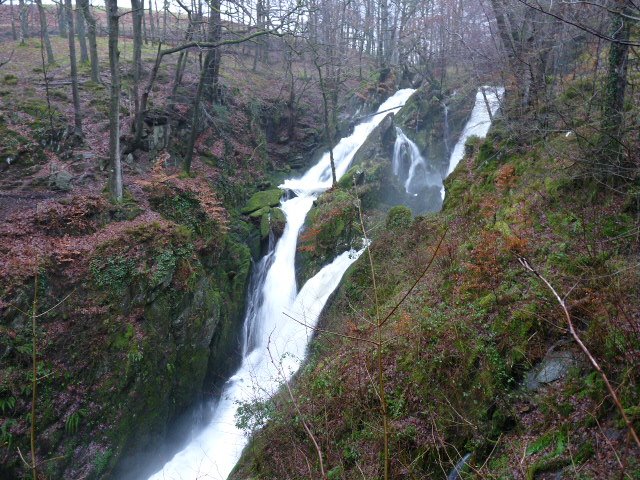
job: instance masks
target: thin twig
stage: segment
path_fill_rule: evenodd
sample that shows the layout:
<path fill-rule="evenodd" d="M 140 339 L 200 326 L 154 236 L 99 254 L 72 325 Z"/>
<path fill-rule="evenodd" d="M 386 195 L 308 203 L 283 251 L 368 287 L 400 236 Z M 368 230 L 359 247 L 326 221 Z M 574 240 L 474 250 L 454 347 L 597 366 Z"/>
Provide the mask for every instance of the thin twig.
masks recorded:
<path fill-rule="evenodd" d="M 322 452 L 317 442 L 315 437 L 308 426 L 300 409 L 294 397 L 288 382 L 280 367 L 273 358 L 270 347 L 268 346 L 267 350 L 273 364 L 277 369 L 282 378 L 289 396 L 299 417 L 305 431 L 312 442 L 317 452 L 322 479 L 326 478 L 324 467 Z M 269 337 L 268 345 L 271 344 L 271 338 Z"/>
<path fill-rule="evenodd" d="M 381 324 L 384 325 L 395 312 L 399 307 L 412 292 L 421 280 L 426 274 L 430 268 L 435 258 L 446 235 L 448 231 L 448 228 L 446 228 L 442 235 L 431 258 L 423 271 L 408 291 L 404 295 L 400 300 L 392 309 L 382 321 Z"/>

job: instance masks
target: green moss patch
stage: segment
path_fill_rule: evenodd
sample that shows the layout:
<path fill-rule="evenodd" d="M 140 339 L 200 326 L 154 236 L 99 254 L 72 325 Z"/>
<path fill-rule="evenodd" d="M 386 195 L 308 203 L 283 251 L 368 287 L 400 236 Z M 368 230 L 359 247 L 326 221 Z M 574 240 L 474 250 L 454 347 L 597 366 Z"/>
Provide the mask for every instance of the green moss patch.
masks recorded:
<path fill-rule="evenodd" d="M 283 191 L 279 189 L 272 189 L 255 193 L 241 210 L 242 214 L 248 214 L 267 207 L 274 207 L 278 205 L 282 196 Z"/>

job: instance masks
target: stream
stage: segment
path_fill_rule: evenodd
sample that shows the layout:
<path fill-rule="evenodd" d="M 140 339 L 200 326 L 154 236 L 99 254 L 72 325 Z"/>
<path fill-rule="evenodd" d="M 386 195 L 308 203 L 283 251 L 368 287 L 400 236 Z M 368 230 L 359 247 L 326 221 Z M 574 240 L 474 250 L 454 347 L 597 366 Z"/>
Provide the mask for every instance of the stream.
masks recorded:
<path fill-rule="evenodd" d="M 295 276 L 295 258 L 298 236 L 307 214 L 318 195 L 331 187 L 331 172 L 328 152 L 301 177 L 286 180 L 281 187 L 296 194 L 291 198 L 284 198 L 280 206 L 286 217 L 286 225 L 282 237 L 260 262 L 254 272 L 253 291 L 249 292 L 247 314 L 244 323 L 243 358 L 240 367 L 224 386 L 220 399 L 214 407 L 211 421 L 183 450 L 179 452 L 158 472 L 151 476 L 150 480 L 226 479 L 238 460 L 249 439 L 243 430 L 236 426 L 235 416 L 241 403 L 268 399 L 299 367 L 304 358 L 307 346 L 324 305 L 340 282 L 344 273 L 363 251 L 344 252 L 323 268 L 298 291 Z M 333 150 L 337 177 L 341 177 L 347 171 L 356 152 L 388 112 L 399 109 L 413 93 L 413 89 L 398 90 L 378 108 L 378 114 L 357 125 L 352 134 L 340 140 Z"/>
<path fill-rule="evenodd" d="M 325 303 L 339 284 L 344 273 L 363 251 L 351 251 L 340 254 L 329 264 L 325 266 L 298 291 L 295 276 L 295 258 L 298 236 L 308 213 L 317 197 L 331 186 L 331 172 L 328 152 L 301 177 L 286 180 L 281 186 L 287 193 L 279 205 L 286 217 L 286 225 L 282 236 L 255 267 L 248 295 L 247 312 L 244 323 L 241 366 L 225 384 L 220 398 L 214 406 L 210 422 L 158 472 L 151 476 L 149 480 L 183 480 L 206 479 L 225 480 L 236 464 L 249 440 L 245 432 L 236 425 L 236 414 L 241 404 L 266 400 L 297 371 L 304 359 L 307 347 Z M 356 126 L 350 135 L 341 139 L 334 149 L 336 175 L 339 179 L 347 171 L 356 152 L 390 111 L 398 111 L 416 90 L 402 88 L 383 103 L 376 114 Z M 464 144 L 470 135 L 485 136 L 491 123 L 484 98 L 479 90 L 472 114 L 451 155 L 449 166 L 449 174 L 464 155 Z M 409 171 L 404 179 L 406 191 L 410 194 L 420 168 L 425 166 L 415 145 L 400 132 L 409 149 Z M 487 89 L 486 95 L 493 114 L 498 108 L 501 91 Z"/>

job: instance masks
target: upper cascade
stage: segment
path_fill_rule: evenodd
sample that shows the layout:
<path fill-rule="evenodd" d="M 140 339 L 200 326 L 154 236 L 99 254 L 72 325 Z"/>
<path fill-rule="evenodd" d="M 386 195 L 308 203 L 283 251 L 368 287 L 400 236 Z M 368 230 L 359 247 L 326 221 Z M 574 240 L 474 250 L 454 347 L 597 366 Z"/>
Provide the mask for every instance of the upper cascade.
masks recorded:
<path fill-rule="evenodd" d="M 346 173 L 357 151 L 371 133 L 382 121 L 389 112 L 399 110 L 416 90 L 414 89 L 401 89 L 382 103 L 375 114 L 370 116 L 366 121 L 355 126 L 353 132 L 348 136 L 341 139 L 333 149 L 333 153 L 336 171 L 336 175 L 338 179 Z M 282 184 L 282 188 L 289 189 L 300 195 L 318 194 L 330 188 L 332 180 L 331 174 L 330 156 L 328 150 L 316 164 L 312 167 L 300 178 L 288 179 Z"/>
<path fill-rule="evenodd" d="M 475 104 L 469 119 L 450 157 L 449 165 L 447 176 L 451 174 L 464 156 L 465 144 L 469 137 L 474 136 L 484 138 L 487 134 L 492 122 L 492 118 L 498 110 L 504 93 L 504 87 L 499 87 L 483 86 L 478 89 L 476 96 Z"/>

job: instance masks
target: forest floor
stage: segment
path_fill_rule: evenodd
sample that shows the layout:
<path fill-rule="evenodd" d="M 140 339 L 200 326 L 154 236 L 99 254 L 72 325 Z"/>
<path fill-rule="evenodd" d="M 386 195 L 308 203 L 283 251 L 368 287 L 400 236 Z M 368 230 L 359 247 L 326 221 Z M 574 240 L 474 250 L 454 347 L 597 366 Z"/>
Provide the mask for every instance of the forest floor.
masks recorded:
<path fill-rule="evenodd" d="M 38 228 L 32 224 L 26 228 L 33 213 L 68 201 L 77 206 L 86 203 L 83 198 L 101 197 L 107 181 L 109 80 L 107 64 L 101 63 L 102 85 L 90 82 L 88 65 L 80 65 L 79 87 L 84 137 L 80 145 L 72 145 L 63 135 L 73 119 L 67 40 L 52 35 L 57 64 L 45 66 L 49 91 L 48 101 L 39 40 L 30 40 L 24 45 L 6 41 L 2 50 L 13 51 L 12 59 L 0 71 L 0 211 L 3 222 L 2 245 L 4 274 L 9 270 L 29 276 L 30 270 L 19 261 L 34 257 L 36 244 L 41 260 L 47 257 L 48 241 L 38 241 Z M 306 76 L 303 65 L 297 65 L 297 87 L 306 90 L 298 108 L 300 115 L 294 130 L 295 139 L 281 138 L 286 134 L 284 104 L 288 94 L 286 79 L 280 69 L 261 66 L 256 73 L 250 68 L 254 59 L 238 49 L 224 56 L 221 76 L 225 91 L 224 104 L 212 108 L 210 125 L 200 136 L 196 145 L 193 182 L 211 185 L 212 194 L 226 207 L 232 208 L 242 204 L 249 192 L 279 170 L 287 171 L 289 162 L 313 147 L 317 137 L 318 92 L 311 78 Z M 150 153 L 141 151 L 123 159 L 123 172 L 128 204 L 144 212 L 149 209 L 148 192 L 143 186 L 149 183 L 167 181 L 179 174 L 180 138 L 186 136 L 191 107 L 191 93 L 198 76 L 188 67 L 181 90 L 169 106 L 176 55 L 162 65 L 150 99 L 150 109 L 166 109 L 173 125 L 179 128 L 168 148 Z M 121 129 L 125 139 L 130 129 L 133 112 L 130 74 L 132 42 L 125 38 L 120 41 L 121 70 L 123 74 L 122 105 L 123 119 Z M 146 45 L 143 49 L 144 70 L 147 75 L 156 53 L 156 46 Z M 99 57 L 107 59 L 106 39 L 99 38 Z M 14 242 L 10 236 L 21 229 L 31 235 Z M 118 210 L 102 202 L 99 209 Z M 51 124 L 56 132 L 52 139 Z"/>

